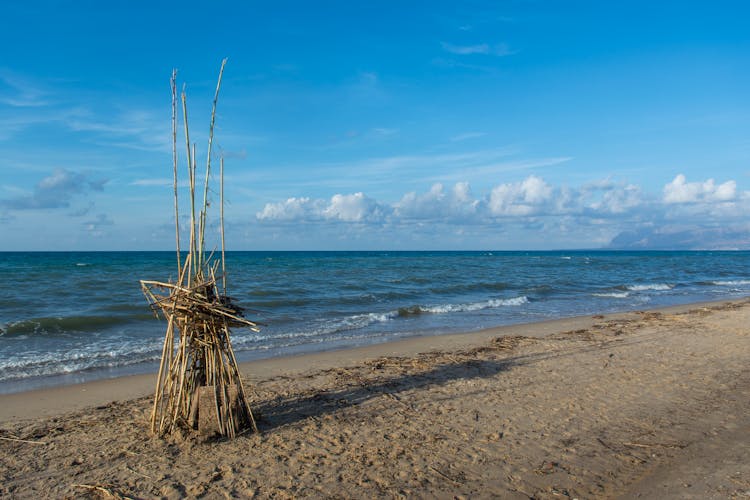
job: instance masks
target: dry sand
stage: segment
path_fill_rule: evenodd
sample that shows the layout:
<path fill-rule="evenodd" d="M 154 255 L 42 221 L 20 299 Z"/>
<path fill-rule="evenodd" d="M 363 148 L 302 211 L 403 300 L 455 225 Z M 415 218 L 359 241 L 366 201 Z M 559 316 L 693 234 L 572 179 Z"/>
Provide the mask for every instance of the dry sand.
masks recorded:
<path fill-rule="evenodd" d="M 206 497 L 301 497 L 556 498 L 750 498 L 750 299 L 634 313 L 589 317 L 494 329 L 471 334 L 419 338 L 349 350 L 243 364 L 243 372 L 254 387 L 253 408 L 260 417 L 260 434 L 245 434 L 230 442 L 150 438 L 147 425 L 153 374 L 0 397 L 0 497 L 29 498 L 52 497 Z"/>

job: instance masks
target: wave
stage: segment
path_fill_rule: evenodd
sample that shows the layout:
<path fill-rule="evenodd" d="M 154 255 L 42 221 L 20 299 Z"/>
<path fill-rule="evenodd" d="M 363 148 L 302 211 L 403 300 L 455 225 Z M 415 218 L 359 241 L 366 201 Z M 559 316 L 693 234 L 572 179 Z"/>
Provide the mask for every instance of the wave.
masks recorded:
<path fill-rule="evenodd" d="M 750 285 L 750 280 L 728 280 L 724 281 L 711 281 L 707 283 L 718 286 L 745 286 Z"/>
<path fill-rule="evenodd" d="M 423 306 L 417 305 L 398 309 L 398 316 L 402 317 L 423 314 L 441 314 L 463 312 L 469 312 L 492 308 L 508 306 L 519 306 L 528 303 L 528 298 L 524 296 L 508 299 L 493 299 L 486 301 L 474 303 L 460 304 L 451 304 L 431 306 Z"/>
<path fill-rule="evenodd" d="M 35 352 L 24 355 L 0 360 L 0 381 L 36 377 L 62 375 L 89 370 L 123 367 L 146 362 L 156 362 L 161 358 L 162 339 L 155 339 L 150 341 L 135 343 L 129 342 L 120 344 L 90 345 L 84 348 L 71 349 L 67 351 L 51 351 L 43 354 Z"/>
<path fill-rule="evenodd" d="M 523 296 L 509 299 L 494 299 L 482 302 L 462 304 L 450 304 L 430 306 L 422 306 L 418 305 L 400 308 L 392 311 L 355 314 L 342 317 L 315 321 L 308 323 L 308 328 L 304 330 L 297 330 L 275 333 L 270 335 L 266 332 L 255 334 L 243 335 L 232 341 L 235 346 L 242 346 L 257 345 L 261 343 L 269 343 L 270 348 L 276 347 L 273 341 L 296 339 L 311 339 L 335 334 L 346 331 L 361 330 L 378 323 L 383 323 L 402 318 L 423 314 L 442 314 L 475 311 L 492 308 L 523 305 L 528 302 L 528 297 Z"/>
<path fill-rule="evenodd" d="M 17 335 L 40 335 L 59 334 L 71 332 L 85 332 L 96 331 L 117 325 L 126 324 L 134 320 L 150 319 L 154 317 L 148 313 L 126 317 L 120 316 L 81 316 L 59 317 L 42 317 L 10 322 L 0 328 L 0 336 Z"/>
<path fill-rule="evenodd" d="M 285 331 L 269 334 L 267 330 L 258 333 L 243 335 L 237 335 L 232 341 L 234 346 L 244 350 L 250 345 L 255 349 L 267 349 L 279 347 L 278 340 L 303 339 L 310 339 L 318 337 L 327 336 L 345 331 L 360 330 L 377 323 L 387 322 L 397 317 L 397 312 L 386 312 L 384 313 L 366 313 L 325 320 L 318 320 L 308 324 L 309 329 Z M 293 343 L 288 343 L 281 346 L 293 345 Z"/>
<path fill-rule="evenodd" d="M 625 290 L 634 291 L 664 291 L 673 289 L 674 285 L 663 283 L 657 283 L 653 284 L 646 284 L 630 285 L 624 286 Z"/>
<path fill-rule="evenodd" d="M 625 298 L 629 297 L 629 293 L 625 291 L 626 292 L 616 292 L 598 293 L 594 293 L 591 295 L 599 297 L 618 298 Z"/>

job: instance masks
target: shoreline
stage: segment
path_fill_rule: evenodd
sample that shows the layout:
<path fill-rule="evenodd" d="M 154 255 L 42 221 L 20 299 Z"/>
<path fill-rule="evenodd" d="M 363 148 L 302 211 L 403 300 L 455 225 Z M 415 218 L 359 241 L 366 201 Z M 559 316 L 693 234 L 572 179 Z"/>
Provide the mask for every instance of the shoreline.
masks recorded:
<path fill-rule="evenodd" d="M 31 415 L 13 417 L 0 423 L 0 498 L 78 498 L 102 494 L 114 498 L 256 497 L 473 498 L 550 499 L 562 496 L 573 498 L 732 498 L 750 495 L 750 338 L 750 297 L 739 299 L 502 327 L 467 334 L 412 338 L 386 344 L 242 364 L 243 378 L 249 382 L 250 403 L 260 432 L 245 432 L 230 440 L 206 438 L 180 432 L 158 439 L 149 430 L 153 378 L 143 376 L 144 387 L 127 378 L 40 393 L 13 394 Z M 14 404 L 6 398 L 0 398 L 0 409 Z"/>
<path fill-rule="evenodd" d="M 492 327 L 472 332 L 414 336 L 379 343 L 261 359 L 239 363 L 240 372 L 243 378 L 252 384 L 260 380 L 281 376 L 294 377 L 313 370 L 325 370 L 362 363 L 368 360 L 386 356 L 408 357 L 431 351 L 441 351 L 473 348 L 499 336 L 521 336 L 539 338 L 562 331 L 590 328 L 594 323 L 604 320 L 626 319 L 635 317 L 641 312 L 676 314 L 694 309 L 746 302 L 749 297 L 711 301 L 706 301 L 640 310 L 590 315 Z M 51 417 L 93 406 L 101 406 L 114 402 L 154 396 L 156 370 L 149 373 L 106 378 L 74 384 L 58 385 L 4 394 L 0 394 L 0 424 L 41 417 Z"/>

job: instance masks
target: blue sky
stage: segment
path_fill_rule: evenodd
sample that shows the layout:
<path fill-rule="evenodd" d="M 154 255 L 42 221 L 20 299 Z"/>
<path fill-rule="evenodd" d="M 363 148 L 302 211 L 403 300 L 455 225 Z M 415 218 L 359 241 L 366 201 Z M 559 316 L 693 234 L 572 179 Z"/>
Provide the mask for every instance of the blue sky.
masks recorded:
<path fill-rule="evenodd" d="M 192 139 L 197 143 L 199 167 L 204 164 L 211 103 L 221 58 L 228 58 L 218 105 L 215 150 L 226 158 L 227 244 L 230 249 L 550 249 L 605 247 L 614 239 L 647 246 L 649 241 L 690 241 L 693 247 L 750 248 L 750 35 L 750 6 L 745 2 L 228 2 L 50 1 L 46 2 L 3 2 L 0 12 L 0 250 L 165 250 L 173 248 L 169 75 L 174 67 L 187 91 Z"/>

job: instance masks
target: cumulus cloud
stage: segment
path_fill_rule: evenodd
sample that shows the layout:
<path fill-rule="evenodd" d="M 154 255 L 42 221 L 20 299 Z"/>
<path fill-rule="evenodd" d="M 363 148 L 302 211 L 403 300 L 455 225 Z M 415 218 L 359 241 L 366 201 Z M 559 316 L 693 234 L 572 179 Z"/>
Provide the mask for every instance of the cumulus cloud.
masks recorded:
<path fill-rule="evenodd" d="M 366 197 L 363 193 L 359 192 L 351 195 L 345 195 L 337 194 L 332 197 L 330 202 L 323 212 L 325 219 L 334 219 L 348 222 L 377 221 L 384 215 L 379 206 L 373 199 Z"/>
<path fill-rule="evenodd" d="M 320 200 L 312 200 L 306 197 L 299 198 L 293 197 L 282 202 L 272 203 L 267 203 L 264 207 L 262 211 L 257 214 L 258 220 L 275 221 L 309 220 L 315 218 L 313 214 L 319 214 L 323 202 Z"/>
<path fill-rule="evenodd" d="M 488 206 L 491 216 L 526 216 L 541 212 L 546 204 L 551 201 L 553 190 L 544 180 L 533 175 L 518 183 L 502 184 L 497 186 L 490 191 Z"/>
<path fill-rule="evenodd" d="M 54 170 L 52 174 L 39 181 L 33 191 L 29 194 L 7 199 L 0 200 L 0 205 L 10 210 L 46 209 L 65 208 L 69 207 L 73 198 L 91 191 L 102 191 L 107 179 L 91 179 L 89 175 L 84 173 L 71 171 L 59 168 Z"/>
<path fill-rule="evenodd" d="M 609 179 L 603 180 L 585 185 L 578 196 L 584 202 L 584 209 L 594 213 L 603 214 L 622 214 L 641 206 L 645 203 L 644 196 L 640 187 L 632 184 L 622 185 L 614 183 Z"/>
<path fill-rule="evenodd" d="M 736 182 L 732 180 L 717 185 L 713 179 L 709 179 L 703 182 L 687 182 L 686 177 L 682 174 L 678 174 L 674 179 L 664 187 L 663 194 L 663 199 L 665 203 L 670 204 L 695 203 L 704 202 L 726 202 L 734 200 L 737 196 L 736 189 Z"/>
<path fill-rule="evenodd" d="M 267 203 L 262 210 L 256 214 L 257 219 L 263 221 L 326 221 L 359 222 L 378 222 L 386 216 L 386 209 L 374 200 L 360 192 L 352 194 L 335 194 L 329 201 L 304 197 L 299 198 L 293 197 L 279 203 Z"/>
<path fill-rule="evenodd" d="M 614 243 L 627 246 L 644 238 L 628 233 L 645 227 L 650 229 L 649 246 L 667 240 L 652 229 L 680 223 L 688 229 L 695 240 L 714 233 L 703 229 L 743 222 L 750 207 L 750 192 L 739 192 L 734 180 L 718 184 L 712 180 L 688 183 L 681 174 L 664 188 L 664 194 L 649 193 L 637 185 L 605 179 L 579 186 L 553 185 L 538 175 L 531 175 L 519 181 L 498 183 L 483 193 L 474 194 L 468 182 L 457 182 L 451 186 L 435 183 L 425 192 L 408 192 L 393 202 L 375 200 L 360 192 L 349 194 L 336 194 L 329 199 L 292 198 L 276 203 L 268 203 L 256 216 L 259 222 L 267 224 L 302 222 L 367 224 L 427 233 L 452 226 L 456 235 L 470 230 L 475 234 L 496 234 L 513 230 L 542 235 L 555 235 L 556 239 L 566 238 L 574 245 L 577 241 L 583 247 L 592 242 L 605 245 L 621 232 L 624 236 Z M 722 238 L 721 248 L 731 248 L 731 241 L 738 233 L 726 233 Z"/>
<path fill-rule="evenodd" d="M 422 194 L 411 192 L 404 195 L 400 201 L 394 204 L 394 214 L 398 217 L 408 219 L 468 219 L 478 213 L 480 201 L 473 198 L 468 182 L 458 182 L 450 191 L 446 192 L 442 184 L 437 183 L 432 186 L 429 192 Z"/>

